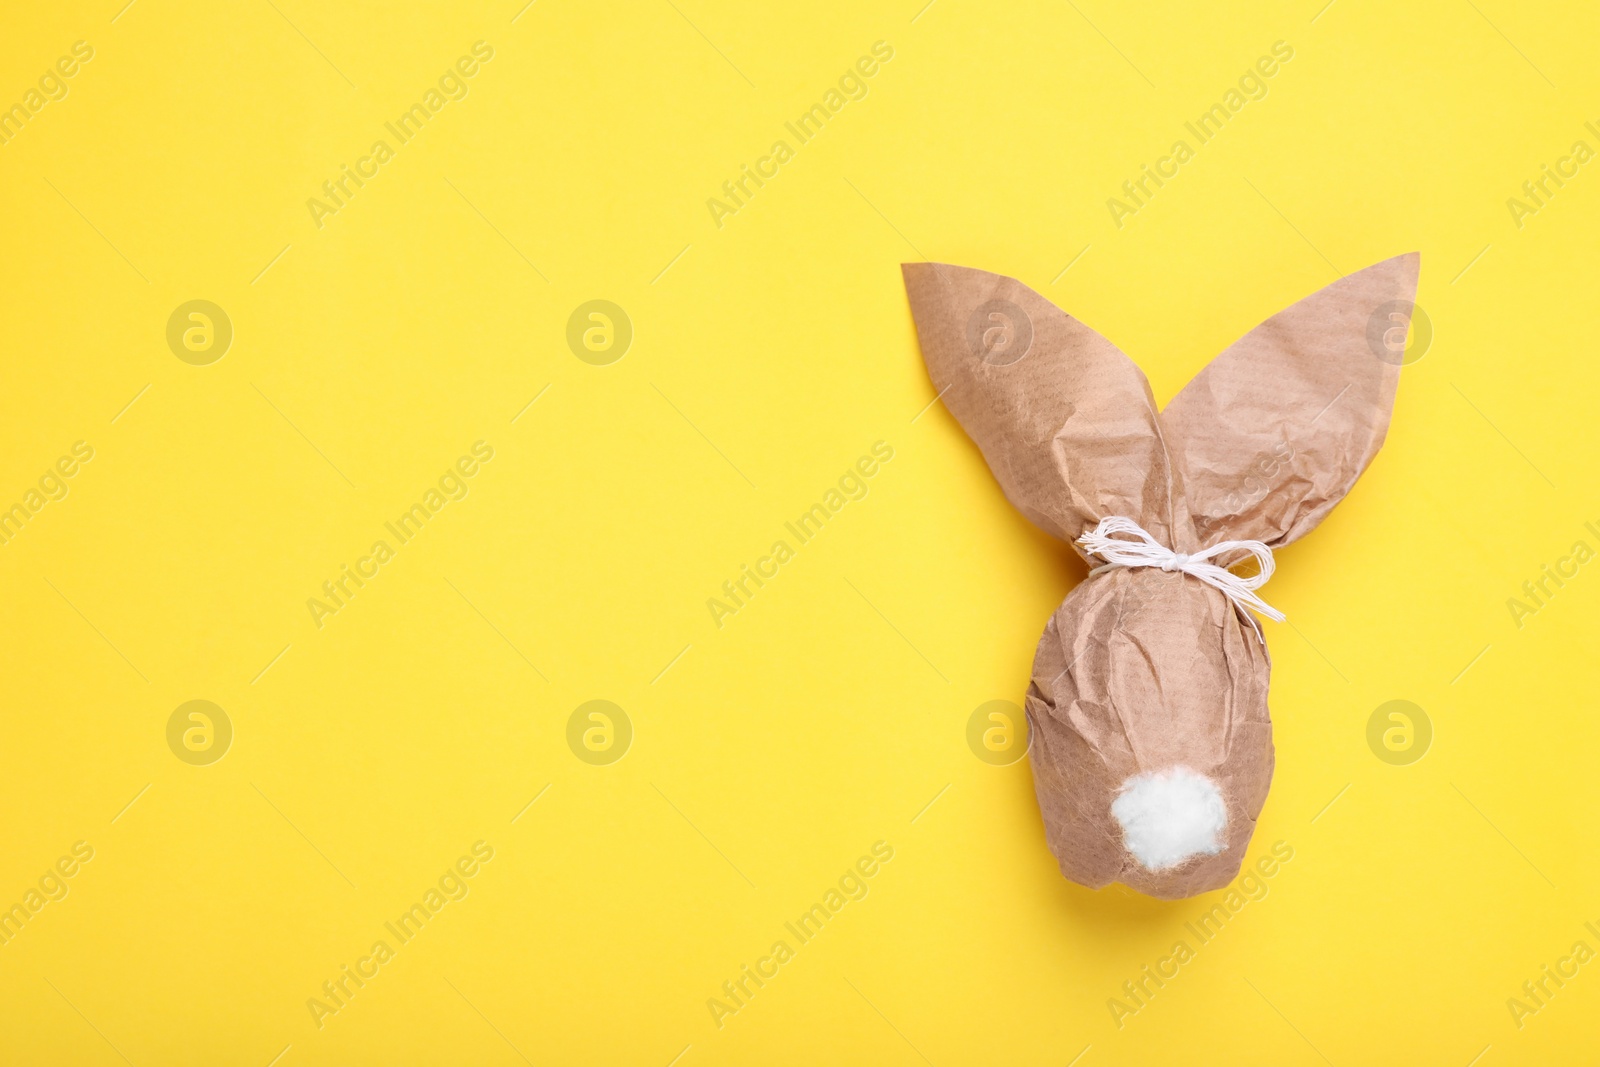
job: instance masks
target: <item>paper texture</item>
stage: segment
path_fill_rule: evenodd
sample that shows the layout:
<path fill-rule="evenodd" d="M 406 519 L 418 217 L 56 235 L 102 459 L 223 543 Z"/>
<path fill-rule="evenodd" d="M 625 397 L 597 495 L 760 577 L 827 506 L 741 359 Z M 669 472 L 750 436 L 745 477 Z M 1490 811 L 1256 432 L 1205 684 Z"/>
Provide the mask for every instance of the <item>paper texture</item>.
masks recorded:
<path fill-rule="evenodd" d="M 1169 549 L 1188 554 L 1227 539 L 1256 539 L 1275 548 L 1305 535 L 1348 493 L 1384 441 L 1399 374 L 1399 360 L 1373 341 L 1374 323 L 1390 329 L 1390 305 L 1408 322 L 1421 258 L 1412 252 L 1348 276 L 1268 319 L 1222 352 L 1159 414 L 1142 371 L 1110 342 L 1012 278 L 946 264 L 905 264 L 902 269 L 920 344 L 935 389 L 982 452 L 1007 498 L 1036 525 L 1069 543 L 1110 514 L 1130 517 Z M 1117 880 L 1152 897 L 1179 898 L 1223 887 L 1237 874 L 1268 790 L 1274 761 L 1267 697 L 1271 661 L 1251 625 L 1220 591 L 1188 576 L 1150 568 L 1116 569 L 1078 584 L 1050 619 L 1038 646 L 1026 702 L 1032 734 L 1031 760 L 1049 845 L 1067 878 L 1096 889 Z M 1228 808 L 1225 849 L 1164 870 L 1148 871 L 1127 851 L 1110 807 L 1127 778 L 1183 765 L 1216 781 Z"/>

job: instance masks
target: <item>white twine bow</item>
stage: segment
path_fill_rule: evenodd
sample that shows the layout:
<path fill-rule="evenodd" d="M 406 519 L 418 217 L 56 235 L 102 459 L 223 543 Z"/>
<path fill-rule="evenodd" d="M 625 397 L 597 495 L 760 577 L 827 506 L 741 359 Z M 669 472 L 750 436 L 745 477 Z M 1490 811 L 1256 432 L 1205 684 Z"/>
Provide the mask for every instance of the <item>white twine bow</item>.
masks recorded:
<path fill-rule="evenodd" d="M 1094 530 L 1083 534 L 1077 541 L 1087 556 L 1098 556 L 1108 562 L 1090 571 L 1091 577 L 1115 568 L 1155 567 L 1164 571 L 1188 574 L 1219 590 L 1241 609 L 1251 609 L 1276 622 L 1285 621 L 1285 615 L 1264 602 L 1255 592 L 1274 574 L 1275 565 L 1270 547 L 1260 541 L 1250 540 L 1224 541 L 1192 555 L 1174 552 L 1163 546 L 1133 520 L 1119 516 L 1109 516 L 1102 519 Z M 1234 550 L 1243 550 L 1256 558 L 1260 572 L 1246 579 L 1210 561 Z M 1245 615 L 1265 643 L 1259 623 L 1246 610 Z M 1115 534 L 1129 535 L 1140 540 L 1133 541 L 1117 538 Z"/>

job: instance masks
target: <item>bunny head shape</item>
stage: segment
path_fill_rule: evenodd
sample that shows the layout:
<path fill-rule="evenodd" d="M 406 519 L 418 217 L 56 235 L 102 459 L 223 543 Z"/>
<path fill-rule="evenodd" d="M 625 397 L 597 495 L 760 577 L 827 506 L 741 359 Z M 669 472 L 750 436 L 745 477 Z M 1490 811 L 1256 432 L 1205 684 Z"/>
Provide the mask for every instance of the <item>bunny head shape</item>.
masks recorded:
<path fill-rule="evenodd" d="M 1215 358 L 1159 414 L 1143 372 L 1110 342 L 1013 278 L 946 264 L 904 264 L 903 274 L 922 352 L 935 388 L 981 452 L 1010 502 L 1043 530 L 1072 544 L 1108 517 L 1130 518 L 1168 551 L 1191 554 L 1228 540 L 1254 540 L 1276 549 L 1311 531 L 1347 493 L 1383 443 L 1394 399 L 1401 361 L 1371 339 L 1409 321 L 1421 257 L 1411 252 L 1351 274 L 1266 320 Z M 1035 785 L 1050 848 L 1066 878 L 1095 889 L 1115 881 L 1157 898 L 1180 898 L 1226 886 L 1238 873 L 1270 784 L 1275 759 L 1267 703 L 1270 661 L 1255 621 L 1218 588 L 1183 573 L 1149 566 L 1105 568 L 1073 588 L 1048 622 L 1038 647 L 1026 700 Z M 1235 551 L 1214 561 L 1230 567 L 1245 556 Z"/>

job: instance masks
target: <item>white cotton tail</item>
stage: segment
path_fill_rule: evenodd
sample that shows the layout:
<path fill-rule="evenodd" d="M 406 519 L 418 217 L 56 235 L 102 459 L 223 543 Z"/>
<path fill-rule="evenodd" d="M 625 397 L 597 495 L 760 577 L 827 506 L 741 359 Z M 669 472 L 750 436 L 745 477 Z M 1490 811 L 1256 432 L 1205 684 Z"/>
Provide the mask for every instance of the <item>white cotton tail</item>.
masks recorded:
<path fill-rule="evenodd" d="M 1175 766 L 1161 771 L 1131 776 L 1124 783 L 1110 810 L 1122 829 L 1126 848 L 1147 870 L 1158 871 L 1174 867 L 1195 856 L 1219 854 L 1227 846 L 1223 837 L 1227 822 L 1227 808 L 1216 782 L 1184 766 Z"/>

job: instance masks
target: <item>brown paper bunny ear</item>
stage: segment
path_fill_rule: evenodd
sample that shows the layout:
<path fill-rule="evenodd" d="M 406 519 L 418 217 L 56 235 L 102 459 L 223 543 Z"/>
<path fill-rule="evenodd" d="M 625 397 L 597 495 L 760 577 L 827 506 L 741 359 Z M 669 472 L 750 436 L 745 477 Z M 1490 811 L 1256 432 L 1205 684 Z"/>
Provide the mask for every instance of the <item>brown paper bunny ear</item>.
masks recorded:
<path fill-rule="evenodd" d="M 1379 449 L 1387 432 L 1400 369 L 1398 359 L 1381 342 L 1385 332 L 1410 321 L 1421 255 L 1412 253 L 1389 259 L 1345 277 L 1266 320 L 1218 356 L 1173 399 L 1160 416 L 1175 464 L 1182 469 L 1188 505 L 1199 544 L 1231 539 L 1256 539 L 1274 547 L 1293 541 L 1315 527 L 1348 492 Z"/>
<path fill-rule="evenodd" d="M 1016 280 L 980 270 L 943 264 L 911 263 L 901 265 L 923 356 L 939 396 L 979 447 L 1010 502 L 1041 529 L 1070 542 L 1109 514 L 1134 517 L 1166 544 L 1175 540 L 1172 471 L 1154 402 L 1142 371 L 1110 342 Z M 1176 522 L 1186 522 L 1179 507 Z"/>

